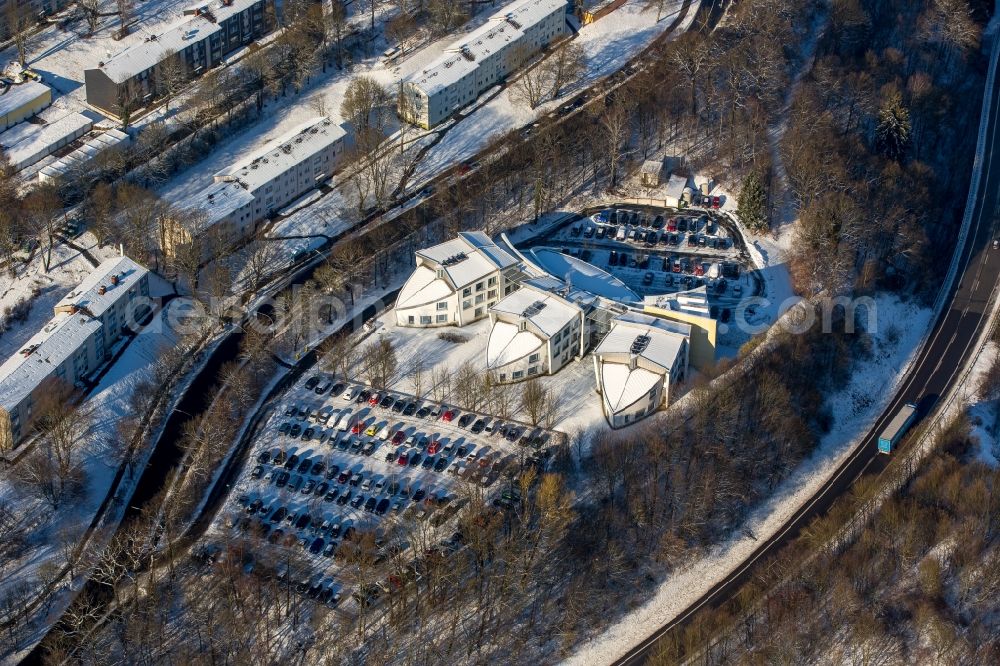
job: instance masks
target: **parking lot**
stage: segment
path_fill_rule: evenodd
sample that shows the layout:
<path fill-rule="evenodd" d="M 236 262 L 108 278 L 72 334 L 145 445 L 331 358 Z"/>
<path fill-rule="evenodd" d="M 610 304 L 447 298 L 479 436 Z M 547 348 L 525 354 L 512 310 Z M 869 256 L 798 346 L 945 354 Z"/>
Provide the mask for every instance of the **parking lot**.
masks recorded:
<path fill-rule="evenodd" d="M 756 283 L 745 269 L 736 246 L 728 230 L 714 213 L 696 210 L 655 212 L 618 207 L 604 210 L 567 224 L 541 242 L 558 246 L 562 251 L 606 270 L 642 296 L 668 294 L 706 286 L 713 317 L 726 320 L 741 300 L 755 293 Z"/>
<path fill-rule="evenodd" d="M 308 562 L 307 572 L 278 572 L 279 576 L 297 574 L 296 588 L 331 606 L 339 606 L 351 583 L 337 572 L 351 557 L 360 533 L 373 534 L 378 560 L 391 550 L 407 550 L 407 524 L 425 523 L 431 531 L 453 535 L 441 545 L 456 548 L 460 539 L 450 521 L 473 493 L 483 493 L 497 506 L 514 502 L 508 481 L 523 465 L 541 463 L 549 433 L 393 392 L 380 392 L 356 383 L 338 382 L 318 373 L 303 379 L 287 392 L 284 402 L 272 410 L 249 451 L 249 458 L 231 494 L 225 512 L 225 528 L 259 535 L 275 549 L 291 549 Z M 369 600 L 380 592 L 368 589 L 363 598 Z"/>

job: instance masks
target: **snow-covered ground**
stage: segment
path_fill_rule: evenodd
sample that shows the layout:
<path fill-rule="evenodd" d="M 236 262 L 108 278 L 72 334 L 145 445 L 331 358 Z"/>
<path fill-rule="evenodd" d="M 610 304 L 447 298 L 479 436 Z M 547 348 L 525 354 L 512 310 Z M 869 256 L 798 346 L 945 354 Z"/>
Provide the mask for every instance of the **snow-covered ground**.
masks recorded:
<path fill-rule="evenodd" d="M 994 342 L 989 342 L 978 357 L 969 379 L 966 383 L 968 387 L 974 388 L 975 392 L 966 398 L 968 415 L 972 424 L 972 439 L 976 442 L 978 460 L 994 468 L 1000 467 L 1000 441 L 997 436 L 1000 425 L 996 403 L 991 402 L 980 395 L 979 388 L 982 378 L 996 360 L 1000 351 L 1000 347 Z"/>
<path fill-rule="evenodd" d="M 526 104 L 512 101 L 509 88 L 474 111 L 446 133 L 445 137 L 426 154 L 413 178 L 417 183 L 432 176 L 440 170 L 473 156 L 495 139 L 511 129 L 523 126 L 547 113 L 597 80 L 623 67 L 625 63 L 649 44 L 674 22 L 683 5 L 683 0 L 666 0 L 661 20 L 656 22 L 656 8 L 644 9 L 645 4 L 639 0 L 630 0 L 626 4 L 600 20 L 581 28 L 574 42 L 583 48 L 586 60 L 586 73 L 581 79 L 565 89 L 557 100 L 550 100 L 531 110 Z M 701 3 L 697 0 L 691 4 L 681 24 L 673 33 L 677 35 L 687 30 L 695 19 Z"/>
<path fill-rule="evenodd" d="M 8 329 L 0 334 L 0 360 L 11 356 L 53 316 L 53 306 L 85 278 L 95 267 L 82 253 L 64 244 L 59 244 L 53 248 L 49 271 L 44 271 L 44 248 L 36 253 L 28 263 L 16 265 L 16 275 L 12 278 L 9 273 L 0 274 L 0 321 L 6 321 Z M 74 244 L 88 251 L 99 262 L 118 253 L 116 248 L 106 246 L 98 249 L 95 237 L 88 233 L 74 240 Z M 20 302 L 30 302 L 31 308 L 27 318 L 22 322 L 9 320 L 7 308 L 14 309 Z"/>
<path fill-rule="evenodd" d="M 877 307 L 877 324 L 872 327 L 872 358 L 858 364 L 847 386 L 830 398 L 835 427 L 821 441 L 820 446 L 776 490 L 772 497 L 754 511 L 744 526 L 701 558 L 664 579 L 649 601 L 619 619 L 613 626 L 579 647 L 566 663 L 576 665 L 612 662 L 677 615 L 745 560 L 762 541 L 770 537 L 826 480 L 852 450 L 858 436 L 866 432 L 893 394 L 895 386 L 924 336 L 931 318 L 931 310 L 899 301 L 896 297 L 883 295 L 875 299 Z M 897 322 L 907 322 L 906 328 L 898 327 Z"/>

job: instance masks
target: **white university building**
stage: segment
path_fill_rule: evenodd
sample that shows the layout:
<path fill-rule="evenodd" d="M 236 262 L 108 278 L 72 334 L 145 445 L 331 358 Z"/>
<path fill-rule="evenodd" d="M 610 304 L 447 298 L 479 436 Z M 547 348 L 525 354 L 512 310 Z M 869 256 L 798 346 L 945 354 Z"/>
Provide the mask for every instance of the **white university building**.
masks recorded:
<path fill-rule="evenodd" d="M 683 380 L 688 371 L 690 325 L 630 311 L 617 317 L 613 322 L 611 330 L 594 350 L 593 355 L 597 387 L 601 396 L 604 413 L 610 425 L 616 428 L 631 424 L 652 413 L 668 402 L 669 383 Z"/>
<path fill-rule="evenodd" d="M 109 358 L 113 347 L 121 339 L 124 329 L 142 319 L 150 308 L 147 270 L 129 258 L 122 256 L 105 260 L 77 287 L 55 306 L 53 318 L 16 353 L 0 366 L 0 451 L 12 449 L 29 433 L 33 407 L 51 381 L 59 381 L 71 386 L 77 385 L 97 371 Z"/>
<path fill-rule="evenodd" d="M 506 296 L 489 310 L 492 325 L 487 347 L 486 367 L 502 382 L 514 382 L 540 375 L 556 373 L 572 360 L 581 356 L 586 351 L 585 310 L 579 302 L 593 301 L 594 296 L 581 292 L 572 292 L 560 280 L 544 277 L 523 282 L 520 288 Z"/>
<path fill-rule="evenodd" d="M 564 0 L 518 0 L 509 4 L 488 19 L 485 24 L 445 49 L 445 53 L 427 67 L 404 78 L 401 84 L 399 113 L 407 121 L 425 128 L 434 127 L 522 66 L 526 60 L 559 37 L 568 33 L 566 18 L 568 3 Z"/>
<path fill-rule="evenodd" d="M 415 327 L 448 326 L 463 326 L 486 317 L 489 309 L 516 287 L 512 279 L 520 273 L 517 260 L 509 253 L 495 244 L 484 232 L 460 232 L 457 238 L 416 252 L 416 268 L 399 292 L 395 309 L 397 325 Z"/>
<path fill-rule="evenodd" d="M 213 183 L 193 196 L 180 207 L 186 213 L 175 226 L 172 237 L 166 240 L 164 249 L 169 255 L 175 246 L 211 230 L 222 245 L 233 245 L 255 233 L 258 224 L 305 193 L 331 178 L 345 151 L 346 130 L 325 117 L 317 117 L 303 123 L 237 164 L 215 174 Z"/>

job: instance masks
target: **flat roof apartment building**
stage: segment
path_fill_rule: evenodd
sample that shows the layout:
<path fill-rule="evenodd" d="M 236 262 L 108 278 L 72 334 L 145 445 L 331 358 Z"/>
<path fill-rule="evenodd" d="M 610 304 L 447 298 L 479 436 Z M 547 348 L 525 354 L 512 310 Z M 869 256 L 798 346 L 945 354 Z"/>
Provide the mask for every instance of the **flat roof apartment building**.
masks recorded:
<path fill-rule="evenodd" d="M 446 49 L 444 54 L 425 68 L 406 77 L 401 84 L 399 114 L 407 121 L 425 128 L 433 127 L 474 100 L 482 93 L 522 66 L 525 61 L 557 38 L 567 33 L 566 15 L 568 4 L 565 0 L 519 0 L 509 4 L 488 19 L 485 24 Z"/>
<path fill-rule="evenodd" d="M 166 233 L 163 243 L 165 253 L 173 254 L 178 246 L 210 232 L 216 245 L 233 246 L 256 232 L 259 223 L 300 196 L 331 178 L 344 155 L 346 134 L 344 128 L 325 117 L 316 117 L 299 125 L 240 162 L 214 175 L 214 182 L 177 207 L 182 213 Z M 203 250 L 210 253 L 212 248 L 209 243 Z"/>
<path fill-rule="evenodd" d="M 113 346 L 122 337 L 123 329 L 143 317 L 148 310 L 148 270 L 122 255 L 103 261 L 82 283 L 55 305 L 53 318 L 16 353 L 0 366 L 0 452 L 11 450 L 29 434 L 34 406 L 53 380 L 73 386 L 90 376 L 107 361 Z"/>
<path fill-rule="evenodd" d="M 162 33 L 150 36 L 84 72 L 87 103 L 114 116 L 122 116 L 127 105 L 137 109 L 147 105 L 163 94 L 163 64 L 173 57 L 178 57 L 184 79 L 191 79 L 220 64 L 225 57 L 271 31 L 273 27 L 266 8 L 273 0 L 214 0 L 185 8 L 183 19 Z"/>

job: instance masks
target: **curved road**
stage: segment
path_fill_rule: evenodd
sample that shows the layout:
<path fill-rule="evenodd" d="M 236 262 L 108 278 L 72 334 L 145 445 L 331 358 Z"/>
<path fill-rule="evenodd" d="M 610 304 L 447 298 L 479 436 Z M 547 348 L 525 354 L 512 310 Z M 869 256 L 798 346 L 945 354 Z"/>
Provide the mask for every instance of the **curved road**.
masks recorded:
<path fill-rule="evenodd" d="M 1000 160 L 1000 139 L 996 128 L 1000 110 L 1000 82 L 995 77 L 982 166 L 982 175 L 967 240 L 961 248 L 957 276 L 949 289 L 950 298 L 933 324 L 930 336 L 892 400 L 860 445 L 811 500 L 802 506 L 769 540 L 761 544 L 739 567 L 676 617 L 615 662 L 616 666 L 632 666 L 644 663 L 657 652 L 658 642 L 676 628 L 683 627 L 702 607 L 718 605 L 731 597 L 748 578 L 754 566 L 760 559 L 773 555 L 815 517 L 826 512 L 837 498 L 862 474 L 882 472 L 891 457 L 877 454 L 877 437 L 905 403 L 918 403 L 921 415 L 926 415 L 956 379 L 988 318 L 1000 271 L 1000 249 L 992 250 L 1000 198 L 1000 162 L 992 169 L 994 159 Z"/>

